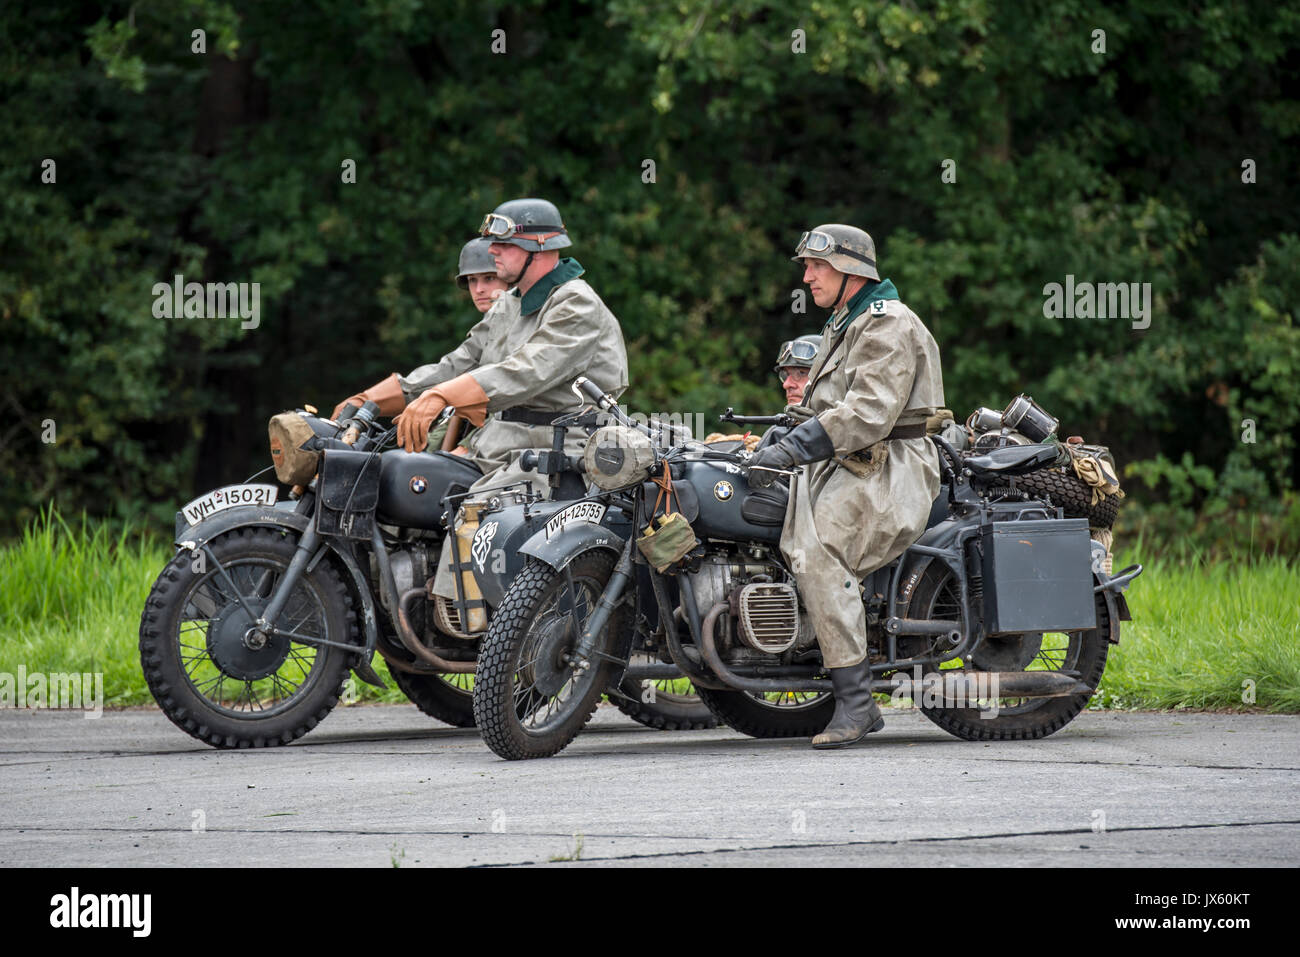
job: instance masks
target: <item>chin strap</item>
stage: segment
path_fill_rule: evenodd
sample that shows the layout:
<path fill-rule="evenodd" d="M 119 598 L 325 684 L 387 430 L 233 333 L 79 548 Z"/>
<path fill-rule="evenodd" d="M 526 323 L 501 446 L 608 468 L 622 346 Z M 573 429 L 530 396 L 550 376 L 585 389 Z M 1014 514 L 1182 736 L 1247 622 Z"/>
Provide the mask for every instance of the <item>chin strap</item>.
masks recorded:
<path fill-rule="evenodd" d="M 512 288 L 520 283 L 530 267 L 535 255 L 535 251 L 530 250 L 523 266 L 519 273 L 513 280 L 509 279 L 505 280 Z"/>
<path fill-rule="evenodd" d="M 842 275 L 842 278 L 835 302 L 832 308 L 832 311 L 838 310 L 843 305 L 842 301 L 848 277 L 848 273 Z"/>

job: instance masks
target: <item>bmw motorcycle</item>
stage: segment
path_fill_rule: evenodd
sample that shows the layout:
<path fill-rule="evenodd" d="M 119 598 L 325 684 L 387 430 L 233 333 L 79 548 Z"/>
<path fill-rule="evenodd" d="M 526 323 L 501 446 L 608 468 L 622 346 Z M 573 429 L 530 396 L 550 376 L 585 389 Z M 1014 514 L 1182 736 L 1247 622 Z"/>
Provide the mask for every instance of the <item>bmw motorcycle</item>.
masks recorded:
<path fill-rule="evenodd" d="M 617 421 L 593 433 L 586 450 L 587 475 L 598 491 L 570 504 L 530 535 L 504 525 L 497 531 L 524 559 L 496 607 L 482 650 L 472 698 L 478 727 L 492 750 L 510 760 L 558 753 L 581 731 L 602 691 L 635 668 L 632 649 L 639 646 L 689 678 L 701 699 L 722 722 L 759 738 L 813 736 L 826 726 L 835 707 L 829 680 L 791 569 L 779 548 L 789 486 L 750 487 L 748 454 L 684 442 L 662 449 L 647 428 L 624 417 L 612 399 L 587 380 L 577 379 L 574 391 Z M 1120 622 L 1131 618 L 1124 591 L 1143 569 L 1136 564 L 1112 576 L 1103 567 L 1104 547 L 1090 539 L 1087 518 L 1067 518 L 1052 500 L 1020 489 L 1016 481 L 1054 463 L 1059 449 L 1039 441 L 962 454 L 936 435 L 944 483 L 926 532 L 898 558 L 862 581 L 874 690 L 912 699 L 932 722 L 966 740 L 1034 739 L 1054 733 L 1075 717 L 1098 687 L 1110 645 L 1118 642 Z M 666 531 L 676 540 L 671 550 L 647 545 Z M 783 424 L 781 416 L 746 420 Z"/>
<path fill-rule="evenodd" d="M 317 725 L 344 695 L 350 672 L 371 685 L 385 687 L 370 663 L 378 652 L 397 685 L 424 713 L 458 727 L 473 727 L 471 685 L 489 608 L 468 583 L 474 510 L 504 503 L 535 504 L 546 496 L 520 484 L 485 490 L 470 503 L 468 489 L 482 474 L 470 460 L 444 451 L 384 451 L 396 431 L 376 423 L 377 406 L 348 406 L 334 422 L 307 407 L 273 417 L 270 428 L 273 469 L 291 492 L 282 500 L 280 486 L 253 481 L 216 489 L 186 504 L 176 515 L 175 553 L 154 584 L 142 614 L 139 644 L 142 668 L 152 695 L 171 721 L 195 738 L 218 748 L 266 747 L 290 743 Z M 458 535 L 455 600 L 432 595 L 432 580 L 446 535 Z M 586 492 L 583 479 L 568 468 L 550 476 L 550 497 L 575 498 Z M 636 713 L 656 718 L 653 701 Z M 713 720 L 696 700 L 697 720 Z"/>

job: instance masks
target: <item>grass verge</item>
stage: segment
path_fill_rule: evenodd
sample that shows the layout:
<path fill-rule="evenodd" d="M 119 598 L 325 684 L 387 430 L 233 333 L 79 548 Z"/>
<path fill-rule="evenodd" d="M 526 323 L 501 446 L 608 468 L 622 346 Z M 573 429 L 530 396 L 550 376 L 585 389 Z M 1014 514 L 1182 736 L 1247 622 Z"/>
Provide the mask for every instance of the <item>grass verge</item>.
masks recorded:
<path fill-rule="evenodd" d="M 1209 708 L 1300 713 L 1300 614 L 1294 597 L 1300 593 L 1300 564 L 1277 558 L 1207 561 L 1194 554 L 1162 559 L 1149 541 L 1141 550 L 1116 556 L 1116 568 L 1143 559 L 1147 571 L 1130 587 L 1129 598 L 1135 621 L 1122 625 L 1121 644 L 1112 649 L 1101 688 L 1091 705 L 1095 708 Z M 171 549 L 128 529 L 115 534 L 85 520 L 69 523 L 50 509 L 17 540 L 0 546 L 0 672 L 16 675 L 20 665 L 29 673 L 103 672 L 106 706 L 147 704 L 152 702 L 140 669 L 137 644 L 140 612 L 155 578 L 171 556 Z M 360 701 L 405 701 L 377 657 L 375 667 L 390 687 L 384 692 L 357 681 Z"/>

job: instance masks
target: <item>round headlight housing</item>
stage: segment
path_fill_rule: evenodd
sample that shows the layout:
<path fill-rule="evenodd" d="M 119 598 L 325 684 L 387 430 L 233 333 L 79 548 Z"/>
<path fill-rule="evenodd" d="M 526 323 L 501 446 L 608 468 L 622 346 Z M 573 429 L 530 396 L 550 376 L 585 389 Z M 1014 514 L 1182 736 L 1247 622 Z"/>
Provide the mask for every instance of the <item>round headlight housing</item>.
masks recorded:
<path fill-rule="evenodd" d="M 651 438 L 640 431 L 621 425 L 613 425 L 598 429 L 588 440 L 584 454 L 584 463 L 588 479 L 599 488 L 607 491 L 622 488 L 649 479 L 655 459 Z"/>

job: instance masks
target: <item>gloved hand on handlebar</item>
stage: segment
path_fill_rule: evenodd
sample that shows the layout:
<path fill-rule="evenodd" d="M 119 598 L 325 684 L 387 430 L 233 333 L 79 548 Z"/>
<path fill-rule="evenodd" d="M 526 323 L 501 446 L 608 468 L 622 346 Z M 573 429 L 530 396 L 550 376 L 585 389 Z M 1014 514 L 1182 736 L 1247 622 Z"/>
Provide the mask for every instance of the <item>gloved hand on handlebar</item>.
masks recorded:
<path fill-rule="evenodd" d="M 769 470 L 787 470 L 798 464 L 804 464 L 828 459 L 834 455 L 834 445 L 817 418 L 813 417 L 796 427 L 775 443 L 759 450 L 750 459 L 748 481 L 752 487 L 765 488 L 773 484 L 778 476 L 778 472 Z"/>
<path fill-rule="evenodd" d="M 364 391 L 340 402 L 335 408 L 332 414 L 332 420 L 337 421 L 344 408 L 349 404 L 360 406 L 367 401 L 374 401 L 378 407 L 378 414 L 382 416 L 394 416 L 406 407 L 406 400 L 396 372 Z"/>
<path fill-rule="evenodd" d="M 483 426 L 486 417 L 488 396 L 469 372 L 427 390 L 411 403 L 395 420 L 398 444 L 408 452 L 422 451 L 426 447 L 429 430 L 436 417 L 446 406 L 454 406 L 457 414 L 467 419 L 475 426 Z"/>

